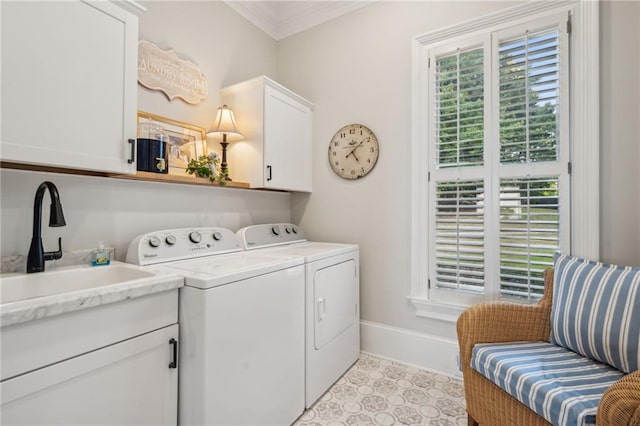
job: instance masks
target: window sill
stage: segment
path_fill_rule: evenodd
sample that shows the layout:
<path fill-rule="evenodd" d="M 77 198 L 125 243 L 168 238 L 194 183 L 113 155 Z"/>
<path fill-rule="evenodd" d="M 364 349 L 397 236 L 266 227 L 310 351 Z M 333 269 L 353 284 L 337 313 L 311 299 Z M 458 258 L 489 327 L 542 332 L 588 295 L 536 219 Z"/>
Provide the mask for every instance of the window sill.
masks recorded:
<path fill-rule="evenodd" d="M 435 302 L 424 297 L 420 297 L 408 296 L 407 298 L 416 309 L 416 316 L 426 318 L 438 320 L 447 322 L 456 323 L 458 318 L 463 311 L 469 307 L 464 305 L 451 304 L 440 302 Z"/>

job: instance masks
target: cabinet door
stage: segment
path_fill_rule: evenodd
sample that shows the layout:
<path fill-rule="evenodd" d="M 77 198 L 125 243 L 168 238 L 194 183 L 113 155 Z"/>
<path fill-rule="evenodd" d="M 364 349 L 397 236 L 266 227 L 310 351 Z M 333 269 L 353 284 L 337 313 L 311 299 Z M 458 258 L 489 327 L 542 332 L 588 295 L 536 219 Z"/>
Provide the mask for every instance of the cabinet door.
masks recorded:
<path fill-rule="evenodd" d="M 138 19 L 136 15 L 110 2 L 84 2 L 75 0 L 48 2 L 1 2 L 1 83 L 2 87 L 1 156 L 3 161 L 121 173 L 135 173 L 135 164 L 127 163 L 132 153 L 128 139 L 136 137 L 137 88 L 136 84 Z"/>
<path fill-rule="evenodd" d="M 178 326 L 174 325 L 120 343 L 57 363 L 5 381 L 0 384 L 1 401 L 0 420 L 3 425 L 159 425 L 177 425 L 177 369 L 168 367 L 173 358 L 173 347 L 169 339 L 178 340 Z"/>
<path fill-rule="evenodd" d="M 267 85 L 265 89 L 264 125 L 265 187 L 275 189 L 311 192 L 312 173 L 311 150 L 312 126 L 312 112 L 308 107 Z"/>

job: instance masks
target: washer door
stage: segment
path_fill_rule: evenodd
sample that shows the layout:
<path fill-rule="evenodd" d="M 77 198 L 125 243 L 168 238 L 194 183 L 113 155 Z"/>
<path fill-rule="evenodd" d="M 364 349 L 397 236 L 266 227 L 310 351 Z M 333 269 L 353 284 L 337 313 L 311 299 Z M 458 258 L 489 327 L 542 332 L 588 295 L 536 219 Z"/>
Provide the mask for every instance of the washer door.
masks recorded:
<path fill-rule="evenodd" d="M 355 260 L 352 259 L 332 265 L 316 270 L 313 278 L 315 331 L 314 336 L 314 346 L 317 351 L 352 325 L 358 318 L 358 303 L 357 296 L 358 292 L 357 269 L 357 264 Z"/>

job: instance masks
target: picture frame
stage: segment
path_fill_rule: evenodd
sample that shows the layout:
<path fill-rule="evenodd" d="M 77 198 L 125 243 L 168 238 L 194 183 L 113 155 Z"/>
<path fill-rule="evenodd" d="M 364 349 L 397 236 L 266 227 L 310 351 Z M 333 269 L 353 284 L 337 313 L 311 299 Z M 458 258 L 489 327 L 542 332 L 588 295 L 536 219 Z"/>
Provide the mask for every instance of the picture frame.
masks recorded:
<path fill-rule="evenodd" d="M 169 167 L 168 174 L 173 175 L 193 177 L 195 180 L 195 175 L 188 175 L 186 171 L 187 164 L 191 160 L 207 154 L 206 136 L 206 132 L 204 128 L 176 120 L 151 113 L 138 110 L 138 138 L 152 138 L 145 134 L 145 123 L 155 126 L 160 127 L 165 142 L 167 142 L 168 158 Z"/>

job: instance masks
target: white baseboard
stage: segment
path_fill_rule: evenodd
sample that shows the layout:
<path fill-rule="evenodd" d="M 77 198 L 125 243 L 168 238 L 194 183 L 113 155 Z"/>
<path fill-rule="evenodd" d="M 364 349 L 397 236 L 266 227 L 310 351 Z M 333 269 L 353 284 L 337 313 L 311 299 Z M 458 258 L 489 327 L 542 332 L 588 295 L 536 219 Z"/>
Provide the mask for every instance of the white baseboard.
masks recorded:
<path fill-rule="evenodd" d="M 410 330 L 393 327 L 369 321 L 361 321 L 361 350 L 368 353 L 436 372 L 460 378 L 461 374 L 458 365 L 459 348 L 456 340 L 418 333 Z"/>

